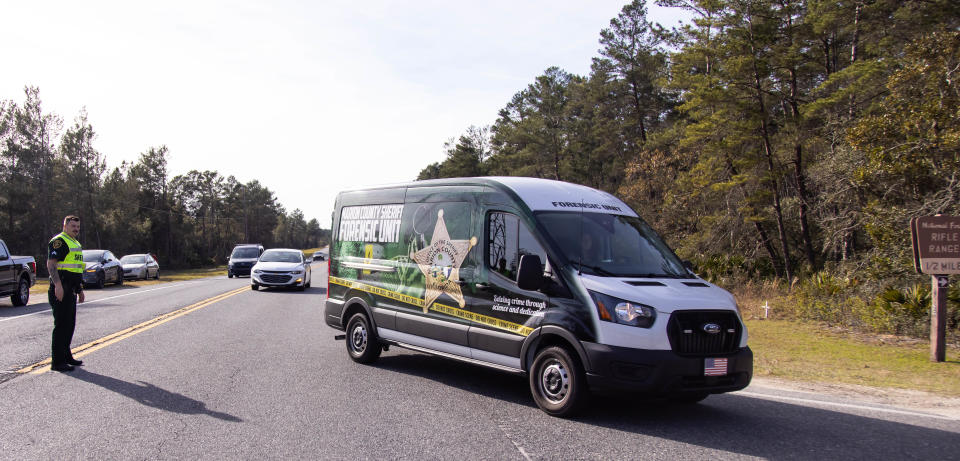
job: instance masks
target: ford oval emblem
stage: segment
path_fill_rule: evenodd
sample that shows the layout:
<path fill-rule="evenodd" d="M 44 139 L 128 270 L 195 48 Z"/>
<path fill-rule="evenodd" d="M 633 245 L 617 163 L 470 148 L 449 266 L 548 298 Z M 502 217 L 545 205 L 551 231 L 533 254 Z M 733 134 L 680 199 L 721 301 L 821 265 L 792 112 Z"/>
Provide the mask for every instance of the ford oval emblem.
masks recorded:
<path fill-rule="evenodd" d="M 717 334 L 721 332 L 721 328 L 718 324 L 712 323 L 707 323 L 702 326 L 702 330 L 706 333 L 711 334 Z"/>

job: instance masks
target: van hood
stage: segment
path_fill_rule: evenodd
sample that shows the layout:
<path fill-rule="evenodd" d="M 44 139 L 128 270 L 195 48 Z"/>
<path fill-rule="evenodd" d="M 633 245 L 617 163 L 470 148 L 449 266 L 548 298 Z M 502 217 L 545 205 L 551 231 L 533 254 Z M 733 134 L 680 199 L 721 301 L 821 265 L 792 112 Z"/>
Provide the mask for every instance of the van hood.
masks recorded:
<path fill-rule="evenodd" d="M 732 294 L 717 286 L 698 278 L 683 279 L 667 278 L 628 278 L 602 277 L 583 274 L 579 276 L 585 288 L 611 296 L 651 306 L 661 313 L 671 313 L 677 310 L 714 309 L 737 310 L 736 301 Z"/>
<path fill-rule="evenodd" d="M 301 269 L 303 269 L 303 263 L 273 262 L 258 262 L 254 267 L 255 270 L 278 271 L 291 271 Z"/>

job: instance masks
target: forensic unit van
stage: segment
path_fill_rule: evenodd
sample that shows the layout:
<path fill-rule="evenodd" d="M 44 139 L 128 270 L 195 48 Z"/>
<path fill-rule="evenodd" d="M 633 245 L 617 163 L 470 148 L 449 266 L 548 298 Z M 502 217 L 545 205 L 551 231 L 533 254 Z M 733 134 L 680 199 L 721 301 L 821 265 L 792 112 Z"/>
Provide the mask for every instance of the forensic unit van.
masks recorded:
<path fill-rule="evenodd" d="M 372 363 L 391 345 L 527 375 L 534 400 L 545 413 L 558 416 L 572 415 L 590 391 L 628 391 L 696 403 L 711 394 L 745 389 L 752 377 L 752 353 L 747 344 L 747 333 L 732 294 L 695 276 L 645 221 L 614 195 L 583 186 L 551 180 L 516 177 L 489 177 L 433 180 L 341 192 L 335 202 L 325 318 L 328 325 L 343 331 L 349 356 L 358 363 Z"/>

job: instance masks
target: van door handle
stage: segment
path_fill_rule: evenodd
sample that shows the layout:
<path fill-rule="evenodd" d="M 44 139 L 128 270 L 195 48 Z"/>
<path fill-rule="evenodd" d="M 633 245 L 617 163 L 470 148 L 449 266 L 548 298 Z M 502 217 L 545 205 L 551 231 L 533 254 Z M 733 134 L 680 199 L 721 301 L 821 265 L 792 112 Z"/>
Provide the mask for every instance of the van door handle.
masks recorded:
<path fill-rule="evenodd" d="M 490 288 L 490 287 L 488 284 L 484 283 L 476 283 L 475 286 L 478 289 L 482 290 L 486 290 Z"/>

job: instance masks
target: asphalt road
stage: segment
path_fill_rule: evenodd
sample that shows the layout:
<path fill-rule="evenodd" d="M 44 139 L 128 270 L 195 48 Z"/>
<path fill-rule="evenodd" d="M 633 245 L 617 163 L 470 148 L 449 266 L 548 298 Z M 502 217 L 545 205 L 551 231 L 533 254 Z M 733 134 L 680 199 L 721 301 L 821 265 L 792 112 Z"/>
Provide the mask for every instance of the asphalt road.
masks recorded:
<path fill-rule="evenodd" d="M 5 459 L 230 459 L 247 458 L 374 459 L 715 459 L 957 459 L 960 455 L 960 421 L 941 416 L 753 386 L 742 392 L 711 397 L 698 405 L 677 405 L 639 400 L 631 396 L 594 398 L 586 414 L 570 421 L 547 416 L 534 406 L 525 378 L 394 348 L 371 367 L 353 363 L 322 319 L 326 264 L 316 264 L 313 287 L 304 291 L 249 291 L 249 279 L 215 278 L 137 288 L 109 288 L 89 293 L 90 301 L 79 308 L 75 348 L 174 311 L 180 313 L 82 352 L 85 365 L 72 373 L 16 372 L 48 358 L 52 317 L 45 303 L 16 309 L 0 303 L 0 421 L 0 452 Z"/>

